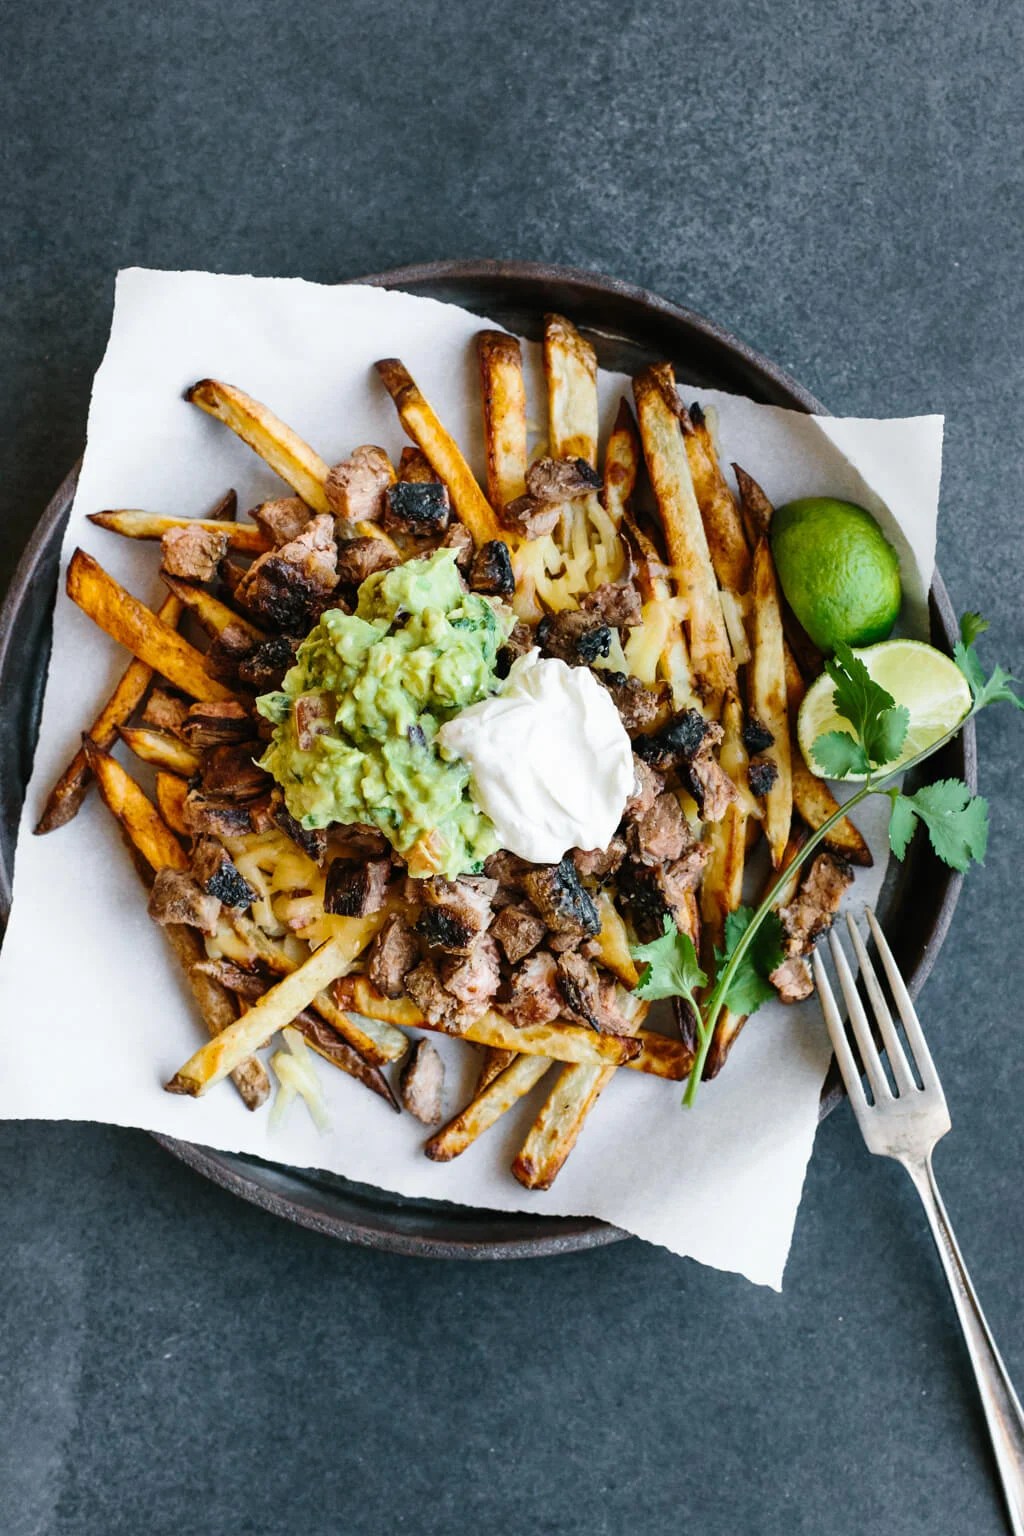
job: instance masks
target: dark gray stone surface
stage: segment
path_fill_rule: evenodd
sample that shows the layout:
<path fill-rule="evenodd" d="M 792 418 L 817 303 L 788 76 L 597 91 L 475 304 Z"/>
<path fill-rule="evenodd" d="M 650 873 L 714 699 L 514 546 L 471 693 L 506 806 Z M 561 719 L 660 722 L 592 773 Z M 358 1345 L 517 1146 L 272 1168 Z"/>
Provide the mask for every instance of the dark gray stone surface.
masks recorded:
<path fill-rule="evenodd" d="M 1022 250 L 1021 9 L 1009 3 L 802 3 L 471 5 L 334 3 L 11 3 L 2 22 L 8 86 L 0 159 L 0 337 L 0 576 L 7 577 L 40 509 L 82 447 L 90 378 L 103 352 L 115 268 L 132 263 L 336 278 L 438 255 L 518 256 L 588 265 L 640 282 L 716 317 L 787 366 L 836 411 L 885 414 L 943 410 L 950 416 L 939 557 L 956 602 L 992 616 L 1000 659 L 1024 667 L 1020 588 Z M 995 1536 L 1004 1529 L 979 1411 L 936 1263 L 909 1185 L 895 1166 L 868 1159 L 845 1109 L 820 1133 L 782 1298 L 635 1243 L 527 1266 L 437 1265 L 350 1250 L 259 1214 L 189 1174 L 143 1136 L 95 1127 L 0 1126 L 5 1189 L 0 1210 L 0 1529 L 8 1536 L 447 1532 L 748 1535 L 886 1532 L 886 1536 Z M 994 801 L 991 857 L 970 886 L 924 1000 L 957 1127 L 937 1166 L 1006 1359 L 1023 1380 L 1020 978 L 1018 738 L 1006 713 L 981 722 L 982 778 Z"/>

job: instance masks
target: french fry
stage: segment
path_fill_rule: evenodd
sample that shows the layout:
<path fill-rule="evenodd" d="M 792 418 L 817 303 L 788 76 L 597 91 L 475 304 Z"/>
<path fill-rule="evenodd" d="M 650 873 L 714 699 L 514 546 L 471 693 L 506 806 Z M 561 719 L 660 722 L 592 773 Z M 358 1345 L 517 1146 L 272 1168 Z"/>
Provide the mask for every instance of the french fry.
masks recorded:
<path fill-rule="evenodd" d="M 778 587 L 767 537 L 761 537 L 754 551 L 752 574 L 752 611 L 753 653 L 749 679 L 749 695 L 752 712 L 775 738 L 763 755 L 777 766 L 777 778 L 765 797 L 765 831 L 774 868 L 779 868 L 789 835 L 793 801 L 792 754 L 790 741 L 785 672 L 784 643 Z"/>
<path fill-rule="evenodd" d="M 258 554 L 271 548 L 271 543 L 264 531 L 254 524 L 221 520 L 158 515 L 135 509 L 120 509 L 88 514 L 88 520 L 96 525 L 132 539 L 159 540 L 171 529 L 197 527 L 226 535 L 229 548 L 236 552 Z"/>
<path fill-rule="evenodd" d="M 634 554 L 639 589 L 643 600 L 641 624 L 630 630 L 624 649 L 630 673 L 649 686 L 662 677 L 669 685 L 674 709 L 681 710 L 697 703 L 697 694 L 682 624 L 675 610 L 679 600 L 673 599 L 668 572 L 652 542 L 627 514 L 624 523 Z"/>
<path fill-rule="evenodd" d="M 424 1148 L 427 1157 L 434 1161 L 449 1161 L 462 1153 L 485 1131 L 529 1092 L 551 1067 L 552 1063 L 543 1057 L 522 1055 L 517 1057 L 481 1091 L 479 1090 L 469 1105 L 440 1131 L 430 1138 Z"/>
<path fill-rule="evenodd" d="M 200 770 L 200 757 L 185 742 L 167 732 L 143 727 L 130 727 L 120 726 L 117 732 L 127 747 L 141 760 L 167 772 L 189 778 Z"/>
<path fill-rule="evenodd" d="M 691 667 L 699 695 L 710 718 L 718 718 L 724 693 L 735 686 L 732 653 L 701 515 L 696 499 L 677 408 L 668 397 L 671 369 L 647 368 L 633 382 L 644 454 L 664 530 L 673 583 L 688 607 L 686 622 Z"/>
<path fill-rule="evenodd" d="M 155 872 L 166 867 L 182 870 L 189 869 L 189 860 L 182 845 L 137 783 L 117 760 L 86 737 L 83 744 L 90 768 L 94 774 L 102 797 L 133 845 Z"/>
<path fill-rule="evenodd" d="M 544 368 L 548 386 L 549 418 L 549 452 L 556 458 L 582 458 L 592 467 L 597 468 L 598 429 L 597 359 L 594 349 L 568 320 L 556 313 L 545 316 L 543 347 Z"/>
<path fill-rule="evenodd" d="M 761 487 L 740 465 L 733 462 L 732 466 L 740 492 L 740 512 L 750 545 L 755 547 L 761 538 L 768 536 L 774 509 Z"/>
<path fill-rule="evenodd" d="M 700 902 L 704 948 L 708 958 L 723 945 L 725 917 L 740 905 L 746 852 L 747 810 L 740 800 L 728 806 L 722 819 L 707 828 L 706 838 L 711 850 L 705 869 L 700 891 Z M 743 711 L 736 693 L 730 692 L 725 696 L 722 715 L 723 737 L 720 752 L 720 763 L 736 785 L 745 785 L 747 754 L 742 741 Z"/>
<path fill-rule="evenodd" d="M 237 1009 L 229 993 L 214 979 L 197 970 L 196 966 L 205 958 L 205 948 L 196 930 L 182 925 L 171 924 L 164 927 L 165 936 L 183 971 L 209 1035 L 214 1038 L 237 1019 Z M 253 1111 L 266 1102 L 270 1094 L 270 1080 L 261 1062 L 253 1055 L 239 1063 L 230 1076 L 247 1108 Z"/>
<path fill-rule="evenodd" d="M 188 783 L 176 774 L 165 772 L 158 772 L 155 781 L 155 787 L 158 809 L 163 819 L 174 832 L 183 837 L 189 836 L 184 817 L 184 802 L 189 790 Z"/>
<path fill-rule="evenodd" d="M 233 693 L 206 673 L 203 655 L 189 644 L 169 625 L 123 588 L 92 557 L 79 548 L 74 553 L 67 572 L 67 591 L 72 600 L 109 635 L 130 650 L 137 658 L 194 699 L 207 702 L 232 700 Z"/>
<path fill-rule="evenodd" d="M 602 890 L 597 897 L 597 905 L 601 926 L 594 942 L 599 961 L 629 988 L 635 987 L 639 978 L 637 968 L 630 952 L 629 939 L 623 920 L 608 893 Z"/>
<path fill-rule="evenodd" d="M 114 691 L 86 734 L 101 748 L 109 748 L 115 742 L 118 727 L 126 723 L 141 702 L 152 679 L 153 669 L 140 660 L 132 660 Z M 66 824 L 74 818 L 85 798 L 92 778 L 84 749 L 80 747 L 50 792 L 41 817 L 34 830 L 37 835 L 45 834 Z M 171 628 L 178 623 L 183 608 L 176 596 L 169 596 L 158 611 L 158 617 Z"/>
<path fill-rule="evenodd" d="M 324 487 L 329 467 L 312 448 L 263 404 L 231 385 L 210 379 L 198 381 L 187 391 L 185 398 L 225 424 L 251 448 L 317 513 L 329 512 L 330 508 Z"/>
<path fill-rule="evenodd" d="M 404 365 L 397 359 L 384 359 L 377 362 L 376 369 L 393 400 L 405 430 L 425 454 L 440 479 L 447 487 L 457 515 L 468 529 L 477 545 L 496 539 L 509 539 L 507 532 L 503 532 L 492 509 L 455 441 L 443 426 Z"/>
<path fill-rule="evenodd" d="M 614 1066 L 599 1066 L 591 1064 L 573 1064 L 562 1069 L 511 1168 L 516 1179 L 527 1188 L 544 1190 L 550 1188 L 577 1140 L 587 1116 L 616 1070 Z"/>
<path fill-rule="evenodd" d="M 630 510 L 639 469 L 641 450 L 639 437 L 627 400 L 623 397 L 605 451 L 602 498 L 605 509 L 617 529 Z"/>
<path fill-rule="evenodd" d="M 229 624 L 237 626 L 258 641 L 266 638 L 265 632 L 203 588 L 163 573 L 163 581 L 181 604 L 190 609 L 207 633 L 214 637 L 222 633 Z"/>
<path fill-rule="evenodd" d="M 516 1052 L 495 1047 L 483 1047 L 481 1051 L 481 1064 L 476 1086 L 476 1095 L 480 1094 L 509 1066 L 518 1058 Z"/>
<path fill-rule="evenodd" d="M 520 342 L 515 337 L 503 332 L 484 330 L 477 335 L 477 348 L 481 376 L 484 428 L 486 446 L 488 499 L 492 507 L 499 508 L 523 495 L 528 458 L 527 439 L 527 404 Z"/>
<path fill-rule="evenodd" d="M 683 425 L 684 440 L 695 493 L 703 522 L 712 563 L 720 588 L 739 597 L 743 596 L 749 591 L 751 571 L 750 549 L 736 500 L 723 475 L 712 436 L 703 411 L 695 404 Z"/>

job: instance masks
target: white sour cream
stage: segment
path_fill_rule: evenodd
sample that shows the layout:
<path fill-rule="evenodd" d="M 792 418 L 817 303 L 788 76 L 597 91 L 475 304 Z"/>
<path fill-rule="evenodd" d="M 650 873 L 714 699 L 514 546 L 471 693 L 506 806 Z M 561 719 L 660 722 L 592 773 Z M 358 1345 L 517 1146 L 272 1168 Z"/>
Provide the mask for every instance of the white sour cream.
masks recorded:
<path fill-rule="evenodd" d="M 585 667 L 571 668 L 559 659 L 542 659 L 536 649 L 515 661 L 499 694 L 468 707 L 439 730 L 438 739 L 445 752 L 462 758 L 470 770 L 472 800 L 494 823 L 502 847 L 533 863 L 556 863 L 569 848 L 605 848 L 613 836 L 635 781 L 630 741 L 612 699 Z"/>

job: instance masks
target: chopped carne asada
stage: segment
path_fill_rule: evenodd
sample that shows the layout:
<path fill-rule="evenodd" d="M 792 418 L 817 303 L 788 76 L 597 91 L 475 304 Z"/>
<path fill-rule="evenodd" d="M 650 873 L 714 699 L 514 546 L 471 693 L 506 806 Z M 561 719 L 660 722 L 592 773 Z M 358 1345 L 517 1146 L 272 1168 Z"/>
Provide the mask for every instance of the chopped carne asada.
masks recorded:
<path fill-rule="evenodd" d="M 589 939 L 601 929 L 599 914 L 592 898 L 582 885 L 571 855 L 567 853 L 557 865 L 532 867 L 523 877 L 523 885 L 528 896 L 552 932 Z"/>
<path fill-rule="evenodd" d="M 828 850 L 818 853 L 803 876 L 795 900 L 778 910 L 785 936 L 784 947 L 788 957 L 807 955 L 817 940 L 831 928 L 843 895 L 853 879 L 852 867 L 839 855 Z"/>
<path fill-rule="evenodd" d="M 158 685 L 150 693 L 141 716 L 141 723 L 145 726 L 178 734 L 183 734 L 183 728 L 190 715 L 190 701 L 183 695 Z"/>
<path fill-rule="evenodd" d="M 214 797 L 195 789 L 190 791 L 183 803 L 182 813 L 185 826 L 192 835 L 238 836 L 251 830 L 248 804 Z"/>
<path fill-rule="evenodd" d="M 188 709 L 182 732 L 189 745 L 198 750 L 225 744 L 238 744 L 251 736 L 254 724 L 252 716 L 244 706 L 234 701 L 195 702 Z"/>
<path fill-rule="evenodd" d="M 722 738 L 721 727 L 710 724 L 695 708 L 690 708 L 677 715 L 665 726 L 653 734 L 639 737 L 634 743 L 634 752 L 650 766 L 663 772 L 689 763 L 707 742 L 716 745 Z"/>
<path fill-rule="evenodd" d="M 642 818 L 650 810 L 658 796 L 665 788 L 665 780 L 662 774 L 652 767 L 634 751 L 633 764 L 636 775 L 636 788 L 634 793 L 627 801 L 623 815 L 628 819 Z"/>
<path fill-rule="evenodd" d="M 558 973 L 554 957 L 548 951 L 540 951 L 523 961 L 513 973 L 506 991 L 507 995 L 499 1005 L 515 1025 L 520 1027 L 550 1023 L 560 1016 L 563 1006 L 563 998 L 557 983 Z"/>
<path fill-rule="evenodd" d="M 527 906 L 519 904 L 509 904 L 500 910 L 492 923 L 490 932 L 501 947 L 508 962 L 514 965 L 539 946 L 544 937 L 547 928 L 541 918 Z"/>
<path fill-rule="evenodd" d="M 198 526 L 174 527 L 165 532 L 161 541 L 161 567 L 168 575 L 190 581 L 205 582 L 212 581 L 217 574 L 219 563 L 226 554 L 228 543 L 226 534 Z"/>
<path fill-rule="evenodd" d="M 769 981 L 775 988 L 781 1002 L 786 1003 L 793 1003 L 805 1000 L 813 994 L 814 990 L 813 976 L 808 961 L 803 956 L 794 956 L 787 959 L 769 975 Z"/>
<path fill-rule="evenodd" d="M 704 743 L 688 764 L 682 765 L 678 771 L 680 779 L 696 801 L 702 819 L 707 822 L 718 822 L 723 818 L 728 807 L 738 800 L 738 790 L 713 753 L 714 738 L 709 733 Z M 721 736 L 721 727 L 714 725 L 713 730 Z"/>
<path fill-rule="evenodd" d="M 303 533 L 280 549 L 259 555 L 239 582 L 234 594 L 237 601 L 257 617 L 284 631 L 300 632 L 308 628 L 322 600 L 332 594 L 338 582 L 333 520 L 327 514 L 312 518 Z"/>
<path fill-rule="evenodd" d="M 221 911 L 221 903 L 216 896 L 205 893 L 191 873 L 170 868 L 163 868 L 156 873 L 148 904 L 148 915 L 160 925 L 179 924 L 197 928 L 211 936 L 215 931 Z"/>
<path fill-rule="evenodd" d="M 661 683 L 652 688 L 644 684 L 638 679 L 619 672 L 603 670 L 598 676 L 611 695 L 627 732 L 634 733 L 642 731 L 654 725 L 668 701 L 669 694 L 668 684 Z"/>
<path fill-rule="evenodd" d="M 668 861 L 678 859 L 693 840 L 690 828 L 676 795 L 670 791 L 661 793 L 643 816 L 630 818 L 626 840 L 631 855 L 641 863 L 651 866 L 659 866 Z"/>
<path fill-rule="evenodd" d="M 282 635 L 272 637 L 262 642 L 239 662 L 238 675 L 240 682 L 257 691 L 269 691 L 280 687 L 286 673 L 294 663 L 299 641 L 296 637 Z"/>
<path fill-rule="evenodd" d="M 498 947 L 490 932 L 485 932 L 478 937 L 468 955 L 444 957 L 438 966 L 444 986 L 463 1006 L 469 1008 L 486 1007 L 501 983 L 500 957 Z"/>
<path fill-rule="evenodd" d="M 598 616 L 576 611 L 567 610 L 541 620 L 536 629 L 536 642 L 545 654 L 561 660 L 570 666 L 590 665 L 599 658 L 607 657 L 611 647 L 611 630 Z"/>
<path fill-rule="evenodd" d="M 504 597 L 511 596 L 515 590 L 515 579 L 508 544 L 500 539 L 484 542 L 473 558 L 469 573 L 469 585 L 472 590 L 489 595 Z"/>
<path fill-rule="evenodd" d="M 391 568 L 400 563 L 401 557 L 388 541 L 375 537 L 356 537 L 342 542 L 338 546 L 337 573 L 340 584 L 357 586 L 377 571 Z"/>
<path fill-rule="evenodd" d="M 420 448 L 412 445 L 406 445 L 401 452 L 399 464 L 398 477 L 400 481 L 427 483 L 436 482 L 438 478 L 429 460 Z"/>
<path fill-rule="evenodd" d="M 376 936 L 368 953 L 367 973 L 370 980 L 385 997 L 394 999 L 404 995 L 406 975 L 419 961 L 419 946 L 415 933 L 403 917 L 392 913 Z"/>
<path fill-rule="evenodd" d="M 557 459 L 546 457 L 536 460 L 527 468 L 525 480 L 527 495 L 536 502 L 561 505 L 587 496 L 602 488 L 602 476 L 583 458 Z"/>
<path fill-rule="evenodd" d="M 487 878 L 464 876 L 454 881 L 439 877 L 414 882 L 424 906 L 416 926 L 429 946 L 453 954 L 469 955 L 477 937 L 488 927 L 493 915 L 492 902 L 497 890 L 497 881 Z"/>
<path fill-rule="evenodd" d="M 524 892 L 523 877 L 533 867 L 526 861 L 506 850 L 499 850 L 487 858 L 484 863 L 484 875 L 495 882 L 496 888 L 492 901 L 494 907 L 499 908 L 519 900 Z"/>
<path fill-rule="evenodd" d="M 400 1092 L 403 1105 L 419 1121 L 430 1126 L 438 1124 L 443 1116 L 444 1063 L 435 1046 L 428 1039 L 421 1039 L 415 1045 L 402 1069 L 400 1077 Z"/>
<path fill-rule="evenodd" d="M 618 869 L 626 855 L 627 849 L 626 842 L 623 838 L 616 835 L 605 849 L 582 850 L 572 849 L 572 857 L 581 878 L 601 882 L 609 878 Z"/>
<path fill-rule="evenodd" d="M 506 677 L 514 660 L 526 654 L 535 647 L 536 642 L 533 632 L 527 624 L 517 621 L 510 635 L 498 653 L 496 670 L 499 677 Z"/>
<path fill-rule="evenodd" d="M 759 720 L 755 716 L 749 715 L 743 727 L 742 734 L 743 745 L 750 754 L 758 754 L 766 751 L 775 743 L 775 738 L 772 732 Z"/>
<path fill-rule="evenodd" d="M 476 547 L 472 536 L 464 524 L 458 521 L 452 521 L 442 541 L 441 547 L 454 549 L 456 553 L 456 566 L 464 573 L 469 569 Z"/>
<path fill-rule="evenodd" d="M 253 508 L 250 515 L 267 533 L 276 547 L 284 546 L 296 539 L 306 528 L 312 516 L 310 508 L 298 496 L 269 500 Z"/>
<path fill-rule="evenodd" d="M 747 772 L 747 781 L 752 794 L 760 797 L 766 795 L 774 786 L 778 778 L 779 772 L 778 766 L 771 758 L 755 757 L 749 761 Z"/>
<path fill-rule="evenodd" d="M 237 745 L 223 745 L 207 749 L 203 755 L 200 774 L 203 793 L 239 801 L 255 800 L 271 790 L 273 782 L 253 759 L 259 751 L 259 743 L 250 742 Z"/>
<path fill-rule="evenodd" d="M 603 621 L 612 627 L 620 629 L 634 627 L 642 623 L 642 606 L 639 591 L 631 582 L 604 583 L 582 597 L 580 604 L 583 611 L 597 614 Z"/>
<path fill-rule="evenodd" d="M 207 672 L 219 680 L 233 684 L 239 680 L 239 670 L 242 664 L 251 657 L 260 644 L 250 630 L 240 622 L 231 621 L 214 637 L 206 654 L 205 665 Z"/>
<path fill-rule="evenodd" d="M 194 844 L 191 856 L 191 871 L 204 893 L 215 897 L 226 907 L 246 910 L 257 898 L 257 893 L 242 876 L 228 853 L 216 838 L 202 837 Z"/>
<path fill-rule="evenodd" d="M 420 1009 L 427 1022 L 448 1032 L 458 1033 L 477 1017 L 471 1010 L 467 1010 L 444 986 L 434 960 L 427 959 L 422 961 L 406 975 L 405 982 L 406 991 Z"/>
<path fill-rule="evenodd" d="M 342 525 L 378 521 L 383 514 L 387 489 L 394 483 L 395 475 L 390 460 L 384 450 L 371 444 L 357 448 L 349 458 L 335 465 L 329 470 L 324 487 L 328 502 L 338 522 Z"/>
<path fill-rule="evenodd" d="M 326 914 L 350 917 L 364 917 L 380 911 L 385 905 L 392 868 L 390 860 L 386 859 L 357 863 L 336 857 L 328 867 L 322 908 Z"/>
<path fill-rule="evenodd" d="M 272 803 L 271 815 L 274 823 L 319 866 L 324 862 L 327 850 L 327 835 L 325 829 L 306 829 L 291 815 L 284 803 L 279 791 L 275 791 Z"/>
<path fill-rule="evenodd" d="M 641 942 L 650 942 L 662 934 L 665 915 L 669 915 L 681 932 L 689 933 L 691 922 L 688 897 L 698 882 L 710 852 L 708 845 L 697 843 L 680 858 L 663 867 L 653 868 L 630 859 L 624 863 L 617 878 L 619 900 L 629 913 Z"/>
<path fill-rule="evenodd" d="M 560 955 L 557 962 L 558 982 L 568 1012 L 599 1032 L 627 1036 L 633 1032 L 631 1023 L 622 1012 L 616 1001 L 614 981 L 610 977 L 603 979 L 595 966 L 581 955 L 574 953 Z"/>
<path fill-rule="evenodd" d="M 447 488 L 440 482 L 435 480 L 431 482 L 399 481 L 387 489 L 383 519 L 384 526 L 393 532 L 403 533 L 416 537 L 427 537 L 444 533 L 448 528 L 451 510 Z"/>
<path fill-rule="evenodd" d="M 499 519 L 503 526 L 527 539 L 536 539 L 552 532 L 562 516 L 562 505 L 544 503 L 528 495 L 524 495 L 502 506 L 498 511 Z"/>

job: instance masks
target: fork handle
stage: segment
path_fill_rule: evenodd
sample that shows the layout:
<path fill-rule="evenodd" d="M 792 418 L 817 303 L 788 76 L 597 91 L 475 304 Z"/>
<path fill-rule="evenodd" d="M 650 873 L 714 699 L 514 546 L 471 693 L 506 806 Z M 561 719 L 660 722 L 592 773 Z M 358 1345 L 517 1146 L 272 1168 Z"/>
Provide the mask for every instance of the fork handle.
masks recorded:
<path fill-rule="evenodd" d="M 1024 1536 L 1024 1412 L 984 1317 L 937 1186 L 929 1154 L 924 1160 L 904 1163 L 921 1198 L 953 1298 L 981 1398 L 1004 1491 L 1013 1536 Z"/>

